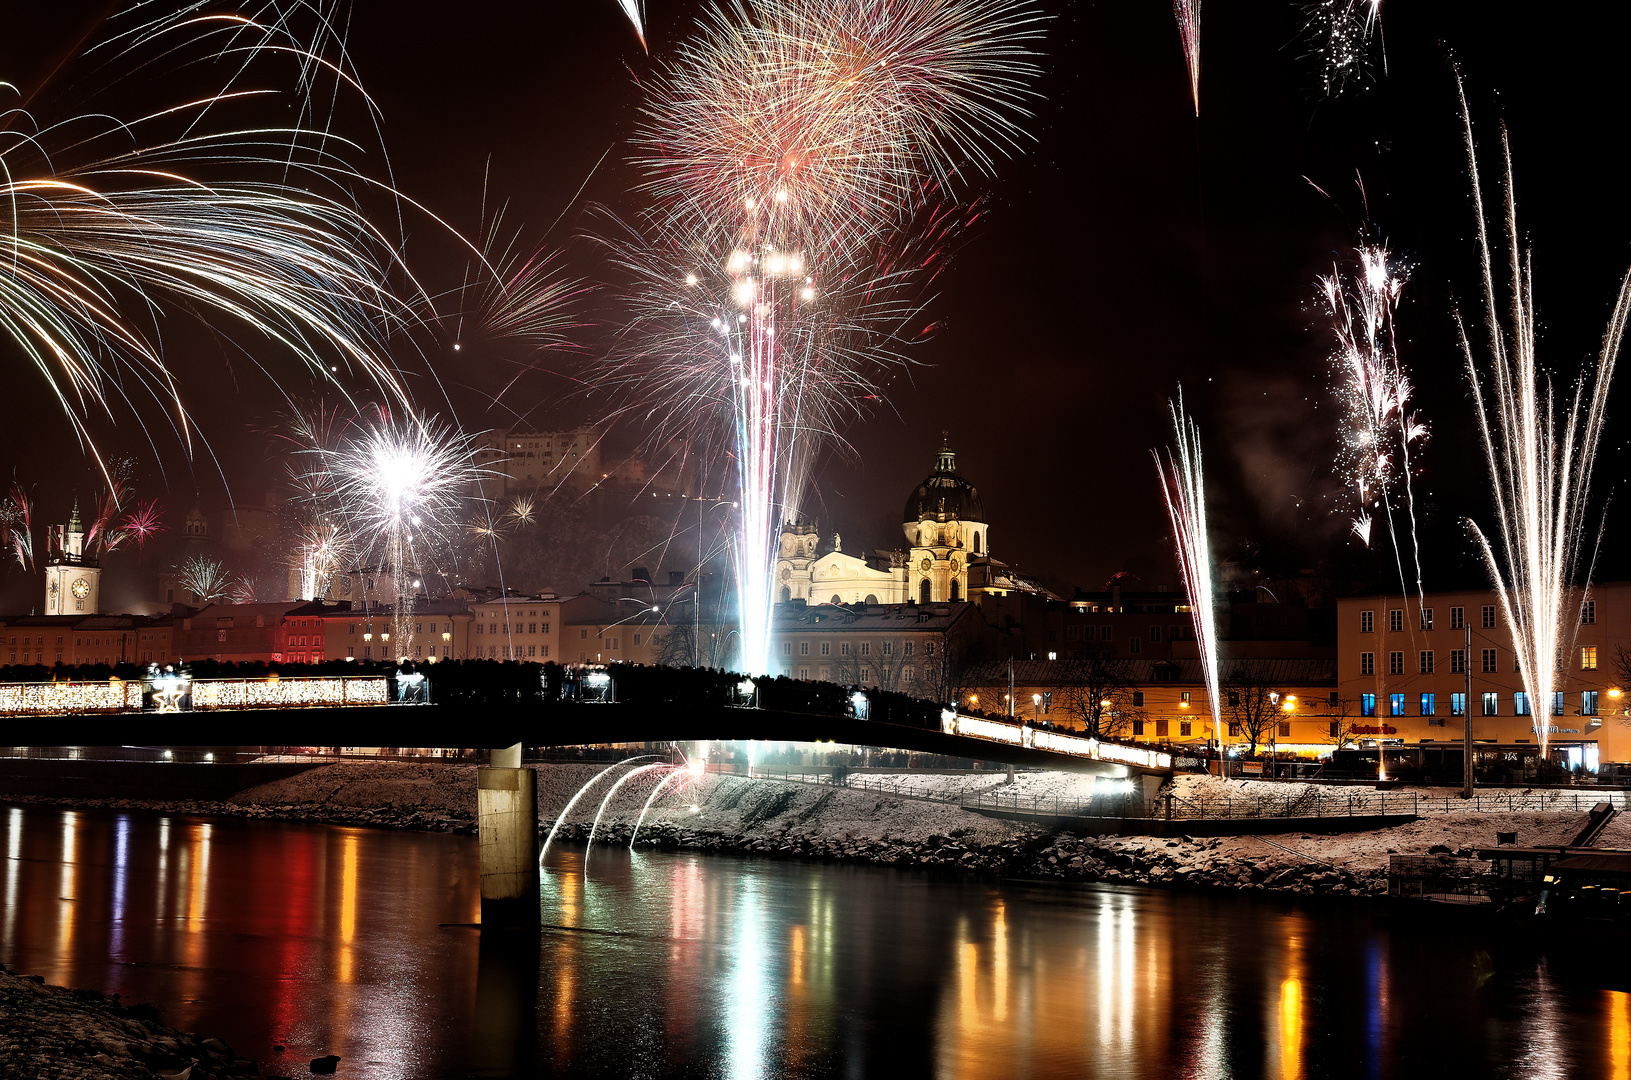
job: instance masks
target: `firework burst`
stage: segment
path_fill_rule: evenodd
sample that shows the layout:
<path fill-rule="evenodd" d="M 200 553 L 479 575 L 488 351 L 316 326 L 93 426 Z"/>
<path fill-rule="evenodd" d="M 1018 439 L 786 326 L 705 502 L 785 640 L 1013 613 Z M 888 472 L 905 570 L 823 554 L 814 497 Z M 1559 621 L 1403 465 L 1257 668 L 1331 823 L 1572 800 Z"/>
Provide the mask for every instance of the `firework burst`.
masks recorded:
<path fill-rule="evenodd" d="M 1035 69 L 1030 46 L 1040 34 L 1040 19 L 1025 2 L 767 0 L 753 7 L 711 8 L 698 35 L 656 81 L 642 136 L 648 191 L 657 199 L 643 226 L 610 243 L 616 261 L 632 277 L 630 345 L 607 381 L 631 398 L 623 412 L 643 417 L 663 444 L 683 432 L 695 447 L 727 440 L 739 490 L 739 530 L 734 549 L 745 670 L 767 671 L 773 534 L 780 519 L 797 515 L 813 455 L 837 441 L 843 422 L 881 398 L 869 372 L 891 355 L 926 283 L 943 260 L 925 249 L 944 242 L 958 215 L 944 191 L 955 176 L 991 170 L 995 148 L 1014 145 L 1013 120 Z"/>
<path fill-rule="evenodd" d="M 123 31 L 102 45 L 98 58 L 139 73 L 164 60 L 183 73 L 228 71 L 213 88 L 195 92 L 180 75 L 178 105 L 131 118 L 97 112 L 44 124 L 22 110 L 0 111 L 0 332 L 33 367 L 88 443 L 86 416 L 141 388 L 163 403 L 189 431 L 178 375 L 165 362 L 159 330 L 165 315 L 196 312 L 220 330 L 242 329 L 303 359 L 326 378 L 336 361 L 356 366 L 391 394 L 402 395 L 386 346 L 386 336 L 409 319 L 408 308 L 393 295 L 394 245 L 357 210 L 346 185 L 367 183 L 337 156 L 350 145 L 322 129 L 216 124 L 273 90 L 235 84 L 266 63 L 295 59 L 297 113 L 308 117 L 316 79 L 323 72 L 354 86 L 343 70 L 292 38 L 287 18 L 259 21 L 255 14 L 202 14 L 194 6 Z M 319 18 L 318 44 L 332 45 L 332 24 Z M 321 13 L 320 5 L 295 4 L 283 7 Z"/>
<path fill-rule="evenodd" d="M 475 463 L 474 439 L 431 417 L 409 414 L 395 415 L 381 408 L 372 420 L 355 423 L 331 449 L 312 449 L 313 467 L 323 471 L 356 558 L 372 561 L 394 577 L 393 646 L 398 656 L 410 656 L 413 585 L 426 571 L 447 559 L 450 541 L 463 522 L 463 502 L 488 472 Z"/>
<path fill-rule="evenodd" d="M 9 498 L 0 501 L 0 538 L 12 554 L 20 569 L 26 572 L 33 570 L 34 554 L 32 527 L 32 503 L 26 491 L 20 484 L 13 484 Z"/>
<path fill-rule="evenodd" d="M 1425 443 L 1429 427 L 1411 407 L 1412 385 L 1399 358 L 1393 317 L 1408 277 L 1408 265 L 1390 253 L 1382 241 L 1365 241 L 1358 245 L 1353 267 L 1335 266 L 1331 274 L 1318 280 L 1319 292 L 1333 323 L 1337 347 L 1332 358 L 1333 379 L 1344 413 L 1337 468 L 1354 491 L 1355 506 L 1352 531 L 1369 546 L 1372 542 L 1375 510 L 1380 509 L 1386 522 L 1403 581 L 1404 572 L 1398 534 L 1394 527 L 1394 498 L 1403 489 L 1418 591 L 1422 588 L 1419 554 L 1415 544 L 1415 517 L 1411 454 Z"/>
<path fill-rule="evenodd" d="M 1325 99 L 1336 99 L 1351 90 L 1361 89 L 1373 81 L 1378 63 L 1385 74 L 1386 58 L 1382 45 L 1380 10 L 1381 0 L 1312 0 L 1304 6 L 1302 35 L 1308 50 L 1304 58 L 1316 61 L 1319 69 L 1320 93 Z"/>
<path fill-rule="evenodd" d="M 195 598 L 200 605 L 206 605 L 227 598 L 232 585 L 232 580 L 225 567 L 220 561 L 201 556 L 195 556 L 187 559 L 174 569 L 178 584 Z"/>
<path fill-rule="evenodd" d="M 1483 553 L 1511 631 L 1519 672 L 1526 689 L 1543 762 L 1547 752 L 1550 706 L 1578 626 L 1579 603 L 1589 588 L 1596 547 L 1580 569 L 1593 467 L 1618 351 L 1631 313 L 1631 272 L 1622 282 L 1593 371 L 1583 372 L 1570 403 L 1561 411 L 1538 361 L 1531 258 L 1522 248 L 1516 220 L 1510 150 L 1502 133 L 1506 252 L 1501 253 L 1510 270 L 1508 309 L 1504 326 L 1469 112 L 1463 91 L 1461 102 L 1478 222 L 1488 355 L 1481 362 L 1463 325 L 1461 339 L 1482 432 L 1495 504 L 1494 542 L 1476 522 L 1469 523 Z"/>

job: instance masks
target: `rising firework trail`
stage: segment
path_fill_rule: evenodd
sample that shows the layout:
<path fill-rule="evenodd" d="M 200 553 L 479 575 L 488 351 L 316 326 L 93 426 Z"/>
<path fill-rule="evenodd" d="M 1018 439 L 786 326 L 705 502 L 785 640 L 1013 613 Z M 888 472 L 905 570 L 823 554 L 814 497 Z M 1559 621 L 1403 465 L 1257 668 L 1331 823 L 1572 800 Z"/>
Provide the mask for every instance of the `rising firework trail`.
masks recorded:
<path fill-rule="evenodd" d="M 1334 266 L 1331 274 L 1318 280 L 1319 291 L 1332 321 L 1337 347 L 1331 359 L 1335 391 L 1343 409 L 1337 468 L 1354 493 L 1353 533 L 1370 547 L 1375 523 L 1374 511 L 1381 510 L 1393 549 L 1403 587 L 1405 576 L 1399 532 L 1394 528 L 1394 498 L 1403 492 L 1417 591 L 1423 591 L 1417 543 L 1411 453 L 1426 441 L 1429 426 L 1411 408 L 1412 385 L 1399 358 L 1393 317 L 1408 277 L 1408 266 L 1389 252 L 1384 242 L 1365 240 L 1358 245 L 1353 267 Z"/>
<path fill-rule="evenodd" d="M 1190 81 L 1195 112 L 1197 118 L 1199 114 L 1200 39 L 1201 0 L 1174 0 L 1174 13 L 1180 35 Z"/>
<path fill-rule="evenodd" d="M 1181 392 L 1177 401 L 1169 403 L 1177 446 L 1176 456 L 1170 447 L 1164 452 L 1152 449 L 1172 529 L 1178 562 L 1189 599 L 1196 638 L 1220 752 L 1223 746 L 1212 565 L 1208 534 L 1201 445 L 1198 428 L 1185 412 Z"/>
<path fill-rule="evenodd" d="M 1531 255 L 1522 249 L 1517 226 L 1510 149 L 1502 133 L 1506 250 L 1500 254 L 1510 274 L 1508 312 L 1503 324 L 1470 118 L 1463 90 L 1461 100 L 1478 223 L 1488 353 L 1480 360 L 1463 324 L 1461 338 L 1489 467 L 1496 515 L 1494 542 L 1476 522 L 1468 522 L 1483 552 L 1511 632 L 1520 676 L 1525 686 L 1542 761 L 1546 760 L 1551 706 L 1562 668 L 1572 651 L 1581 602 L 1589 590 L 1596 544 L 1582 571 L 1581 560 L 1592 474 L 1615 362 L 1631 311 L 1631 272 L 1623 280 L 1593 371 L 1583 372 L 1569 405 L 1560 411 L 1550 382 L 1538 365 Z"/>
<path fill-rule="evenodd" d="M 695 446 L 727 442 L 738 491 L 739 529 L 732 553 L 741 609 L 742 669 L 768 671 L 774 533 L 781 521 L 797 516 L 812 460 L 824 448 L 841 443 L 841 424 L 880 397 L 869 373 L 893 355 L 922 286 L 943 261 L 916 232 L 925 217 L 945 225 L 957 217 L 948 187 L 967 173 L 990 173 L 995 150 L 1013 145 L 1018 133 L 1011 120 L 1036 69 L 1029 46 L 1040 34 L 1039 18 L 1024 0 L 978 3 L 973 0 L 767 0 L 752 7 L 714 7 L 703 18 L 700 33 L 655 80 L 640 139 L 652 208 L 625 241 L 611 243 L 615 259 L 632 276 L 630 345 L 607 380 L 632 398 L 623 411 L 655 421 L 662 443 L 683 430 Z"/>

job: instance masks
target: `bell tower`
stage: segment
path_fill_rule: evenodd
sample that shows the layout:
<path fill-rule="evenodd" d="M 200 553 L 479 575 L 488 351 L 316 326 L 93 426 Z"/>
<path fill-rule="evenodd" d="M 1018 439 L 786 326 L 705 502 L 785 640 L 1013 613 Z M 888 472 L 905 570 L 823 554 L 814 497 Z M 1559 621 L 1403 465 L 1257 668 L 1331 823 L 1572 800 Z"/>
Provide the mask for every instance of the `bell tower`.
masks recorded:
<path fill-rule="evenodd" d="M 47 532 L 48 550 L 45 561 L 46 579 L 46 596 L 45 611 L 46 615 L 95 614 L 100 611 L 100 567 L 98 561 L 84 551 L 84 534 L 76 499 L 69 524 L 50 527 Z"/>

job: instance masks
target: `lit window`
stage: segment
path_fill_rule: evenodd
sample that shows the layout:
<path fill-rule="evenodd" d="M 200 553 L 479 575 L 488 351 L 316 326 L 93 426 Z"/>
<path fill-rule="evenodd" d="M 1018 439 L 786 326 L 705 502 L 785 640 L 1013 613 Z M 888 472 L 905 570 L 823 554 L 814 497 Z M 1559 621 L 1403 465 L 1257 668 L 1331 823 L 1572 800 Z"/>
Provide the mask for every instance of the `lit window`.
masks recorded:
<path fill-rule="evenodd" d="M 1361 694 L 1361 715 L 1365 717 L 1374 717 L 1376 714 L 1376 695 L 1372 693 Z"/>
<path fill-rule="evenodd" d="M 1514 692 L 1514 716 L 1530 716 L 1529 701 L 1527 693 L 1522 691 Z"/>
<path fill-rule="evenodd" d="M 1389 695 L 1390 705 L 1390 710 L 1389 715 L 1393 717 L 1399 717 L 1404 715 L 1404 707 L 1405 695 L 1397 693 Z"/>
<path fill-rule="evenodd" d="M 1430 692 L 1425 692 L 1420 695 L 1420 715 L 1427 717 L 1435 716 L 1435 695 Z"/>
<path fill-rule="evenodd" d="M 1489 717 L 1498 715 L 1498 694 L 1495 692 L 1484 692 L 1482 695 L 1482 715 Z"/>
<path fill-rule="evenodd" d="M 1599 692 L 1595 690 L 1581 691 L 1581 705 L 1582 715 L 1589 716 L 1594 716 L 1598 714 L 1599 702 Z"/>
<path fill-rule="evenodd" d="M 1595 670 L 1597 667 L 1597 648 L 1594 646 L 1581 647 L 1581 670 Z"/>

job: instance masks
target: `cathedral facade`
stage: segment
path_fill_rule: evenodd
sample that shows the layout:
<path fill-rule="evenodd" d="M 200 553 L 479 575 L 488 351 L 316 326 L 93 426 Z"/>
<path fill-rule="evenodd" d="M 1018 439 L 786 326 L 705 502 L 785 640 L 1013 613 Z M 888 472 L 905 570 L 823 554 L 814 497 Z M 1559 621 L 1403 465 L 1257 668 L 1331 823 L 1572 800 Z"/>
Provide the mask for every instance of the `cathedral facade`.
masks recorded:
<path fill-rule="evenodd" d="M 955 454 L 948 446 L 940 447 L 931 473 L 908 496 L 901 521 L 906 545 L 903 549 L 875 552 L 869 557 L 844 553 L 840 536 L 833 535 L 831 548 L 823 552 L 816 524 L 787 524 L 781 533 L 776 570 L 778 600 L 785 602 L 801 600 L 808 604 L 897 603 L 932 603 L 972 599 L 989 578 L 989 527 L 977 489 L 956 472 Z"/>

